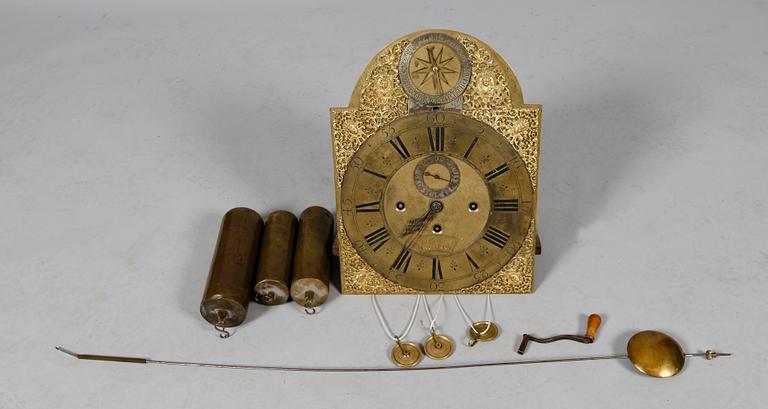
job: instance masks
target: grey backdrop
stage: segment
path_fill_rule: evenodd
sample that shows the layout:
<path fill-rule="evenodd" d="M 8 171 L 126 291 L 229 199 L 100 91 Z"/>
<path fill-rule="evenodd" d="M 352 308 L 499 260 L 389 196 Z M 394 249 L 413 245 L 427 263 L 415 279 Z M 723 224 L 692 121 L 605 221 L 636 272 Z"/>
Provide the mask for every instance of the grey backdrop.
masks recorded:
<path fill-rule="evenodd" d="M 760 407 L 766 395 L 766 327 L 767 203 L 768 5 L 765 1 L 491 2 L 456 1 L 304 2 L 143 1 L 2 1 L 0 9 L 0 407 L 299 407 L 303 408 L 490 407 Z M 690 361 L 681 376 L 664 381 L 639 376 L 625 363 L 615 361 L 422 373 L 347 375 L 249 372 L 78 362 L 52 349 L 57 343 L 79 351 L 220 362 L 333 366 L 389 365 L 387 342 L 365 297 L 334 295 L 318 317 L 307 317 L 293 304 L 268 309 L 252 305 L 247 323 L 230 340 L 220 341 L 197 312 L 221 216 L 229 207 L 250 206 L 265 215 L 276 209 L 299 211 L 312 204 L 334 207 L 328 107 L 345 105 L 361 70 L 377 50 L 403 34 L 433 26 L 471 33 L 497 49 L 517 73 L 527 102 L 544 104 L 539 225 L 545 253 L 539 258 L 534 295 L 493 297 L 501 338 L 473 349 L 459 346 L 448 364 L 512 359 L 521 333 L 582 332 L 586 313 L 603 313 L 604 325 L 594 346 L 566 343 L 531 347 L 530 358 L 620 353 L 632 332 L 652 327 L 675 334 L 689 352 L 715 348 L 737 353 L 732 359 Z M 387 296 L 381 302 L 396 331 L 404 324 L 413 299 Z M 458 341 L 464 326 L 452 303 L 443 330 Z M 483 299 L 466 298 L 470 314 L 481 316 Z M 428 333 L 417 324 L 409 338 L 420 342 Z"/>

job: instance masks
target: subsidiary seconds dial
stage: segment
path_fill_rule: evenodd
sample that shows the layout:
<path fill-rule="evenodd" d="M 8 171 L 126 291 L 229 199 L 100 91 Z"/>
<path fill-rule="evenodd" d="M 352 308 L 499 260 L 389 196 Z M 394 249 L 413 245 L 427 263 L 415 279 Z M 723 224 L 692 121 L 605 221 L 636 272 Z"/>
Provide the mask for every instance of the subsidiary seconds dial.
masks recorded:
<path fill-rule="evenodd" d="M 435 199 L 442 199 L 455 191 L 458 187 L 460 179 L 460 172 L 458 166 L 449 156 L 445 155 L 433 154 L 422 159 L 418 162 L 414 171 L 414 182 L 419 192 L 428 197 Z"/>
<path fill-rule="evenodd" d="M 409 115 L 384 126 L 364 142 L 350 160 L 342 180 L 341 201 L 342 219 L 346 233 L 356 251 L 376 272 L 393 281 L 416 290 L 439 292 L 461 289 L 483 281 L 495 273 L 517 253 L 531 227 L 533 190 L 529 174 L 521 158 L 505 138 L 488 125 L 457 113 L 439 111 Z"/>

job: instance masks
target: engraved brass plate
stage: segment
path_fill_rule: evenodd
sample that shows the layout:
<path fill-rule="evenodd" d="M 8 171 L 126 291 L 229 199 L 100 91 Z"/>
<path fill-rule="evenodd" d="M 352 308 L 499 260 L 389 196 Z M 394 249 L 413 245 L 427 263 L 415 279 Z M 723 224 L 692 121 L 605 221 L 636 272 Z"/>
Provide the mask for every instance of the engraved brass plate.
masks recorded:
<path fill-rule="evenodd" d="M 358 254 L 381 275 L 406 287 L 431 292 L 458 290 L 481 282 L 501 269 L 520 249 L 530 228 L 532 217 L 533 190 L 528 172 L 521 158 L 505 138 L 486 124 L 453 111 L 416 113 L 398 119 L 383 127 L 366 140 L 351 159 L 342 183 L 341 200 L 341 216 L 347 236 Z"/>
<path fill-rule="evenodd" d="M 399 71 L 399 77 L 406 93 L 420 105 L 443 105 L 461 96 L 469 83 L 471 75 L 471 66 L 466 48 L 451 36 L 440 33 L 427 33 L 416 38 L 407 45 L 400 58 Z"/>
<path fill-rule="evenodd" d="M 346 294 L 409 294 L 422 292 L 470 294 L 487 293 L 527 293 L 533 290 L 534 255 L 536 240 L 536 211 L 541 120 L 541 106 L 524 104 L 521 91 L 515 75 L 503 59 L 486 44 L 468 35 L 448 30 L 431 30 L 411 34 L 394 41 L 373 57 L 357 83 L 347 108 L 331 108 L 331 121 L 337 206 L 337 220 L 342 292 Z M 400 118 L 418 115 L 409 111 L 409 97 L 402 82 L 403 54 L 413 40 L 435 33 L 453 39 L 463 47 L 439 50 L 442 43 L 427 41 L 414 49 L 413 56 L 427 56 L 422 60 L 433 62 L 445 75 L 442 83 L 416 75 L 422 93 L 443 95 L 460 86 L 461 70 L 458 76 L 450 72 L 458 70 L 450 58 L 465 50 L 472 74 L 461 96 L 461 111 L 440 111 L 453 112 L 483 123 L 511 147 L 519 160 L 531 190 L 529 209 L 530 220 L 510 256 L 500 258 L 502 262 L 498 269 L 490 269 L 487 278 L 454 286 L 438 288 L 396 282 L 377 271 L 354 247 L 343 220 L 344 200 L 342 185 L 354 156 L 369 139 Z M 473 178 L 470 164 L 466 166 L 460 154 L 427 160 L 416 171 L 419 161 L 413 160 L 413 169 L 402 170 L 402 181 L 407 180 L 422 195 L 443 196 L 437 201 L 445 201 L 462 194 L 461 184 Z M 416 66 L 411 57 L 407 70 L 409 75 L 424 66 Z M 398 212 L 400 204 L 396 201 L 381 204 L 394 207 L 386 211 Z M 479 200 L 478 206 L 488 205 L 494 196 Z M 445 137 L 446 150 L 452 141 L 447 129 Z M 351 203 L 355 207 L 375 201 Z M 432 267 L 425 264 L 423 268 L 430 272 Z M 439 231 L 429 230 L 436 238 Z M 398 155 L 395 148 L 389 154 Z M 426 153 L 421 160 L 430 156 Z"/>

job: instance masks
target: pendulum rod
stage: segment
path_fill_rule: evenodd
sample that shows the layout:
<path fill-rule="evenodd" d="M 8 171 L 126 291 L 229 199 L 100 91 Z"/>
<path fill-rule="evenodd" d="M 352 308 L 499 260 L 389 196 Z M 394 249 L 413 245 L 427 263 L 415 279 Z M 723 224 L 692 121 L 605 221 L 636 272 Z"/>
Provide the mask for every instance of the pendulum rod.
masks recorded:
<path fill-rule="evenodd" d="M 619 359 L 629 359 L 628 354 L 567 358 L 508 361 L 484 363 L 441 365 L 414 367 L 383 367 L 349 368 L 344 367 L 326 368 L 296 367 L 222 364 L 194 362 L 157 360 L 142 358 L 105 355 L 79 354 L 57 345 L 57 350 L 81 360 L 88 360 L 144 364 L 202 367 L 228 369 L 303 372 L 344 373 L 415 371 L 444 370 L 504 366 L 551 363 L 593 361 Z M 701 353 L 685 353 L 684 357 L 703 357 L 709 360 L 723 356 L 731 356 L 731 353 L 722 353 L 709 350 Z"/>

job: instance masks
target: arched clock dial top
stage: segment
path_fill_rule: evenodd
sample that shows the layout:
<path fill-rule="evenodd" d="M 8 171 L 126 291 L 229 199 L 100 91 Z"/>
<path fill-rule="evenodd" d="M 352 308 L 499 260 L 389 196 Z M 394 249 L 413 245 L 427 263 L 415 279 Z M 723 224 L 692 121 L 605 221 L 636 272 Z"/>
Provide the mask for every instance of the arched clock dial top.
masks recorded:
<path fill-rule="evenodd" d="M 444 34 L 436 33 L 429 33 L 416 38 L 408 44 L 402 54 L 399 65 L 399 74 L 401 83 L 405 91 L 418 105 L 429 106 L 444 105 L 458 98 L 464 91 L 469 83 L 471 75 L 471 66 L 466 49 L 455 39 Z"/>
<path fill-rule="evenodd" d="M 384 126 L 362 144 L 350 161 L 343 178 L 341 190 L 342 218 L 347 235 L 358 254 L 377 272 L 390 280 L 413 289 L 440 292 L 460 289 L 485 280 L 506 264 L 522 245 L 532 222 L 534 192 L 528 172 L 517 152 L 505 138 L 488 125 L 457 113 L 439 111 L 409 115 Z"/>

